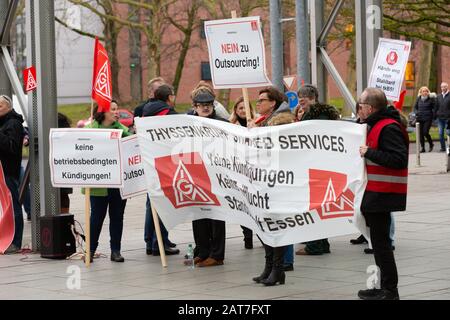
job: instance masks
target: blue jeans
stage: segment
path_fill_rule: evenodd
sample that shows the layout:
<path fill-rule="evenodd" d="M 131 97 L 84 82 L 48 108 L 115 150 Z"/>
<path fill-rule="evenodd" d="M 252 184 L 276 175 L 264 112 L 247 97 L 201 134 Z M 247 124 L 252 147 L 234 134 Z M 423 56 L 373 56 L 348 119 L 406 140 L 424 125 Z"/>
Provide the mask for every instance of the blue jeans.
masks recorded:
<path fill-rule="evenodd" d="M 123 217 L 126 204 L 126 200 L 122 200 L 119 189 L 108 189 L 108 196 L 90 196 L 91 210 L 91 215 L 90 220 L 91 228 L 90 232 L 91 238 L 90 250 L 94 254 L 98 246 L 98 242 L 102 228 L 103 223 L 109 206 L 109 212 L 110 224 L 109 228 L 110 234 L 110 246 L 112 252 L 120 252 L 121 248 L 121 241 L 123 229 Z"/>
<path fill-rule="evenodd" d="M 284 264 L 293 264 L 294 262 L 294 245 L 288 245 L 284 256 Z"/>
<path fill-rule="evenodd" d="M 22 208 L 19 202 L 19 181 L 12 177 L 6 176 L 5 178 L 6 184 L 11 193 L 13 205 L 14 213 L 14 217 L 15 227 L 14 236 L 12 244 L 21 249 L 22 243 L 23 231 L 24 225 Z"/>
<path fill-rule="evenodd" d="M 28 218 L 31 218 L 31 214 L 30 195 L 30 188 L 28 183 L 27 186 L 25 188 L 25 192 L 23 206 L 27 215 Z M 25 171 L 23 166 L 21 166 L 20 173 L 20 182 L 21 184 L 24 178 Z"/>
<path fill-rule="evenodd" d="M 439 135 L 441 150 L 445 150 L 446 144 L 444 134 L 445 128 L 447 132 L 446 132 L 449 137 L 450 135 L 450 129 L 447 125 L 448 121 L 447 119 L 438 119 Z"/>
<path fill-rule="evenodd" d="M 155 230 L 150 200 L 147 194 L 146 209 L 145 221 L 144 232 L 144 239 L 146 243 L 146 248 L 150 250 L 159 251 L 157 236 Z M 159 220 L 160 228 L 163 241 L 165 248 L 169 243 L 168 232 L 160 218 Z"/>

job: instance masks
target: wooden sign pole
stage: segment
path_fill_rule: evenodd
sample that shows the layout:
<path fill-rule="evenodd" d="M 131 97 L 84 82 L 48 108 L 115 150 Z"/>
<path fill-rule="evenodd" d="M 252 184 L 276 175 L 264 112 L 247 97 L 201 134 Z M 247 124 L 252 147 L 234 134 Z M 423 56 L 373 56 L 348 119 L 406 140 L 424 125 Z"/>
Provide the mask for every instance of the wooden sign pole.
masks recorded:
<path fill-rule="evenodd" d="M 168 265 L 167 266 L 167 261 L 165 253 L 164 244 L 160 228 L 159 219 L 158 215 L 154 207 L 154 204 L 150 201 L 152 212 L 153 219 L 154 223 L 154 228 L 156 232 L 158 243 L 159 252 L 160 252 L 162 266 L 166 268 Z"/>
<path fill-rule="evenodd" d="M 252 120 L 251 114 L 250 107 L 249 97 L 247 88 L 242 88 L 242 91 L 246 115 L 247 122 L 248 121 Z M 232 11 L 231 12 L 231 16 L 233 19 L 237 18 L 237 14 L 235 10 L 234 10 Z"/>

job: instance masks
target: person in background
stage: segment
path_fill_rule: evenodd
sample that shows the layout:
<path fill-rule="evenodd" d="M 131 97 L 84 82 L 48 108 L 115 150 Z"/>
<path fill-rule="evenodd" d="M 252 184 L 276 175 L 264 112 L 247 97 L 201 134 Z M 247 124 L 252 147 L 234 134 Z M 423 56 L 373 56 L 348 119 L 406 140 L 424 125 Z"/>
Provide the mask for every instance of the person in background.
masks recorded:
<path fill-rule="evenodd" d="M 134 110 L 134 116 L 137 117 L 141 117 L 143 116 L 143 112 L 145 105 L 153 101 L 151 100 L 154 99 L 154 92 L 162 85 L 166 83 L 165 80 L 161 77 L 157 77 L 152 79 L 148 82 L 147 87 L 148 99 L 144 102 L 137 106 Z"/>
<path fill-rule="evenodd" d="M 316 87 L 312 85 L 303 85 L 298 92 L 300 105 L 303 110 L 303 114 L 301 116 L 301 121 L 310 120 L 336 120 L 340 118 L 339 113 L 335 107 L 328 105 L 319 103 L 318 101 L 319 93 Z M 327 238 L 306 242 L 306 246 L 297 250 L 295 255 L 320 255 L 326 253 L 330 253 L 330 245 Z"/>
<path fill-rule="evenodd" d="M 218 101 L 215 98 L 214 102 L 214 106 L 215 114 L 223 119 L 229 119 L 230 115 L 226 108 Z M 195 90 L 201 87 L 203 87 L 207 89 L 212 95 L 216 96 L 213 87 L 208 82 L 201 80 L 194 89 Z M 192 95 L 191 98 L 192 100 Z M 187 113 L 190 114 L 192 113 Z"/>
<path fill-rule="evenodd" d="M 10 246 L 5 250 L 5 254 L 13 254 L 20 251 L 22 244 L 23 230 L 24 226 L 22 206 L 19 201 L 19 186 L 20 170 L 22 158 L 22 149 L 24 133 L 23 122 L 23 117 L 14 111 L 11 98 L 5 95 L 0 95 L 0 161 L 3 167 L 6 184 L 11 194 L 13 206 L 15 227 L 13 240 Z"/>
<path fill-rule="evenodd" d="M 73 189 L 71 188 L 60 188 L 60 195 L 61 213 L 69 213 L 70 204 L 70 200 L 69 195 L 73 193 Z M 63 114 L 58 112 L 58 128 L 70 128 L 71 126 L 71 122 L 69 118 Z"/>
<path fill-rule="evenodd" d="M 247 127 L 247 121 L 245 107 L 244 103 L 244 99 L 241 95 L 236 101 L 233 107 L 232 113 L 229 119 L 230 123 L 231 123 Z M 251 229 L 241 226 L 243 232 L 244 238 L 244 247 L 247 249 L 253 249 L 253 233 Z M 252 106 L 250 103 L 250 116 L 253 120 L 255 117 L 254 111 Z"/>
<path fill-rule="evenodd" d="M 287 98 L 284 94 L 274 87 L 267 87 L 259 91 L 259 96 L 256 105 L 256 109 L 260 116 L 257 120 L 249 122 L 249 127 L 258 127 L 269 126 L 273 118 L 275 118 L 279 115 L 286 113 L 286 117 L 291 116 L 289 105 L 287 103 Z M 287 246 L 273 247 L 263 243 L 265 251 L 265 264 L 263 272 L 258 276 L 253 278 L 253 281 L 264 284 L 266 286 L 272 286 L 278 283 L 283 284 L 285 283 L 285 279 L 284 262 Z"/>
<path fill-rule="evenodd" d="M 415 103 L 414 108 L 416 114 L 416 118 L 419 123 L 420 127 L 420 135 L 421 153 L 425 152 L 425 137 L 429 144 L 429 151 L 432 152 L 434 145 L 431 136 L 429 132 L 432 124 L 433 118 L 435 118 L 436 110 L 436 99 L 430 93 L 429 89 L 424 86 L 419 89 L 419 95 Z"/>
<path fill-rule="evenodd" d="M 223 265 L 224 263 L 225 249 L 225 238 L 226 230 L 225 221 L 210 219 L 201 219 L 192 221 L 193 234 L 196 247 L 194 250 L 194 262 L 197 267 L 207 267 Z M 206 87 L 198 87 L 191 92 L 193 110 L 189 113 L 195 116 L 229 122 L 225 119 L 220 117 L 216 114 L 214 105 L 215 97 L 213 93 Z"/>
<path fill-rule="evenodd" d="M 441 94 L 438 95 L 437 100 L 437 111 L 436 116 L 438 121 L 439 131 L 439 136 L 441 148 L 440 151 L 442 152 L 446 151 L 446 144 L 444 134 L 445 130 L 447 130 L 447 135 L 450 136 L 450 127 L 447 125 L 450 120 L 450 93 L 448 83 L 442 81 L 441 86 Z"/>
<path fill-rule="evenodd" d="M 96 251 L 103 224 L 107 211 L 109 211 L 110 227 L 109 225 L 110 237 L 110 243 L 111 253 L 110 260 L 114 262 L 124 262 L 124 258 L 121 254 L 121 241 L 123 229 L 123 218 L 127 200 L 122 200 L 119 189 L 115 188 L 91 188 L 90 196 L 91 212 L 90 222 L 91 228 L 90 235 L 91 239 L 90 250 L 90 258 L 92 263 Z M 118 105 L 115 100 L 111 101 L 110 110 L 107 112 L 97 112 L 98 108 L 97 105 L 94 110 L 94 121 L 85 128 L 97 129 L 122 129 L 122 138 L 130 135 L 128 128 L 123 125 L 119 122 Z M 84 195 L 84 188 L 82 192 Z"/>
<path fill-rule="evenodd" d="M 175 94 L 172 86 L 165 84 L 163 84 L 158 86 L 153 93 L 154 95 L 147 104 L 145 104 L 141 115 L 145 117 L 152 116 L 159 116 L 177 114 L 174 108 L 175 106 Z M 149 255 L 159 256 L 160 254 L 154 223 L 150 199 L 147 194 L 144 234 L 144 239 L 146 243 L 146 254 Z M 171 242 L 168 237 L 168 231 L 160 219 L 159 218 L 160 229 L 164 244 L 164 250 L 166 255 L 175 255 L 180 253 L 179 249 L 176 249 L 176 244 Z"/>
<path fill-rule="evenodd" d="M 30 190 L 29 181 L 24 188 L 23 203 L 23 207 L 27 216 L 27 221 L 31 221 L 31 205 L 30 194 Z M 29 147 L 29 129 L 26 127 L 24 127 L 24 131 L 23 146 L 25 147 Z M 24 183 L 24 179 L 26 179 L 25 174 L 25 170 L 22 164 L 21 165 L 20 171 L 20 175 L 19 192 L 20 192 L 20 186 Z"/>

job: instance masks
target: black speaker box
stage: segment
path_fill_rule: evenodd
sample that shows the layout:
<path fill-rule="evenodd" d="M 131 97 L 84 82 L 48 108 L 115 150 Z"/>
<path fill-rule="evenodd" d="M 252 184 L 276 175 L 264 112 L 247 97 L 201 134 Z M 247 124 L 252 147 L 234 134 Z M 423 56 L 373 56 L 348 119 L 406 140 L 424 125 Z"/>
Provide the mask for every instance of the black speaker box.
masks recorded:
<path fill-rule="evenodd" d="M 73 214 L 62 214 L 55 216 L 49 216 L 41 217 L 40 220 L 41 257 L 45 258 L 60 259 L 64 259 L 76 252 L 75 239 L 71 228 L 74 223 L 74 218 Z"/>

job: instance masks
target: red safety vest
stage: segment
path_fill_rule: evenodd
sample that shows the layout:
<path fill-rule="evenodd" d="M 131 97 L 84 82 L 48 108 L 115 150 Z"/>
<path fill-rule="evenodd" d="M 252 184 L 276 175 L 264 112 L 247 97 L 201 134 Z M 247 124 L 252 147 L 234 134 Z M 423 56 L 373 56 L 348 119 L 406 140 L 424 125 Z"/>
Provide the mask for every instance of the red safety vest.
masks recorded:
<path fill-rule="evenodd" d="M 368 182 L 366 187 L 366 191 L 385 193 L 407 194 L 407 187 L 408 169 L 394 169 L 385 167 L 377 164 L 366 158 L 366 163 Z M 377 122 L 368 134 L 367 141 L 367 145 L 372 149 L 377 149 L 380 133 L 385 126 L 392 124 L 396 124 L 400 126 L 398 122 L 392 119 L 384 119 Z M 404 132 L 405 139 L 407 139 L 407 134 Z"/>

